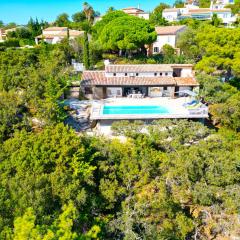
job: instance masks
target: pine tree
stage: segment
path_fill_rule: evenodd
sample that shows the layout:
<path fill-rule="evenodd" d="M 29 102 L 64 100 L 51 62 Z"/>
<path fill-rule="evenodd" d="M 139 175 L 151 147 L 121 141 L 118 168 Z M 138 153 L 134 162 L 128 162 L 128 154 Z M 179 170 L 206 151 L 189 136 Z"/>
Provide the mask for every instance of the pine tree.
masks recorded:
<path fill-rule="evenodd" d="M 83 56 L 83 60 L 85 68 L 87 71 L 90 67 L 90 63 L 89 54 L 89 45 L 87 32 L 85 32 L 84 34 L 84 38 L 83 42 L 84 41 Z"/>

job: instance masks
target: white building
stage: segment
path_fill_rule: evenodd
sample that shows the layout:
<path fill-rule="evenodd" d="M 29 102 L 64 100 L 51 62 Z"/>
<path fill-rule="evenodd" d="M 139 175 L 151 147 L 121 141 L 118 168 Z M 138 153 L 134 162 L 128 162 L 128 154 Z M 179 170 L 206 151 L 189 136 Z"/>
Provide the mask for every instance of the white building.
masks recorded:
<path fill-rule="evenodd" d="M 211 4 L 211 8 L 199 8 L 198 6 L 192 5 L 188 5 L 184 8 L 176 8 L 164 9 L 162 14 L 165 19 L 170 22 L 182 20 L 181 19 L 191 18 L 201 20 L 211 20 L 213 15 L 216 13 L 217 17 L 221 19 L 224 25 L 230 25 L 236 21 L 236 17 L 231 13 L 231 9 L 229 8 L 225 8 L 218 4 Z"/>
<path fill-rule="evenodd" d="M 148 20 L 149 20 L 150 14 L 146 12 L 144 12 L 144 10 L 139 9 L 141 8 L 132 7 L 128 7 L 130 8 L 126 8 L 122 9 L 122 11 L 129 15 L 134 16 Z"/>
<path fill-rule="evenodd" d="M 6 33 L 4 29 L 0 28 L 0 42 L 2 42 L 6 40 Z"/>
<path fill-rule="evenodd" d="M 42 41 L 42 39 L 46 42 L 50 44 L 55 44 L 60 42 L 69 35 L 69 38 L 72 39 L 79 37 L 84 35 L 84 31 L 80 31 L 68 29 L 67 27 L 50 27 L 43 30 L 41 35 L 37 36 L 35 39 L 36 44 L 38 44 L 41 39 Z"/>
<path fill-rule="evenodd" d="M 129 15 L 134 16 L 145 19 L 145 20 L 149 20 L 150 14 L 147 12 L 146 12 L 138 7 L 139 8 L 133 7 L 130 7 L 122 9 L 123 12 Z M 101 21 L 103 16 L 98 16 L 94 18 L 94 24 L 95 24 L 100 21 Z"/>
<path fill-rule="evenodd" d="M 193 65 L 189 64 L 148 64 L 126 65 L 114 65 L 110 64 L 106 66 L 104 71 L 84 71 L 82 76 L 81 87 L 86 97 L 92 99 L 102 99 L 115 96 L 120 97 L 125 97 L 132 91 L 143 94 L 144 96 L 155 97 L 173 97 L 178 94 L 179 91 L 188 90 L 197 90 L 199 85 L 194 75 Z"/>
<path fill-rule="evenodd" d="M 162 48 L 166 43 L 174 48 L 176 48 L 176 43 L 180 33 L 184 31 L 186 28 L 186 26 L 184 25 L 180 25 L 178 26 L 166 26 L 156 27 L 155 29 L 157 33 L 157 40 L 153 43 L 152 50 L 153 54 L 157 54 L 161 52 Z"/>

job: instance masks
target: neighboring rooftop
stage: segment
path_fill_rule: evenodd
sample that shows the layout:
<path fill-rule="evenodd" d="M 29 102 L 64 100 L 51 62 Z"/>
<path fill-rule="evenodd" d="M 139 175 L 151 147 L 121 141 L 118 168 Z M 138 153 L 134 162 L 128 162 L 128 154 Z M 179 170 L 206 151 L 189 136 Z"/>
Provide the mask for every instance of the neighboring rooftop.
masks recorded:
<path fill-rule="evenodd" d="M 144 13 L 144 10 L 134 7 L 130 7 L 126 8 L 123 8 L 122 11 L 129 14 L 140 13 Z"/>
<path fill-rule="evenodd" d="M 67 37 L 68 33 L 68 28 L 64 27 L 50 27 L 43 30 L 43 34 L 40 35 L 35 38 L 42 38 L 42 35 L 44 38 L 48 38 L 61 37 Z M 69 36 L 72 37 L 76 37 L 80 36 L 84 34 L 84 31 L 73 30 L 69 29 Z"/>
<path fill-rule="evenodd" d="M 49 27 L 43 30 L 44 31 L 66 31 L 69 29 L 66 27 Z"/>
<path fill-rule="evenodd" d="M 192 69 L 193 65 L 191 64 L 110 64 L 105 67 L 106 74 L 107 73 L 116 73 L 114 72 L 121 73 L 134 73 L 147 72 L 151 72 L 172 71 L 173 69 L 173 67 L 191 67 Z"/>
<path fill-rule="evenodd" d="M 179 25 L 177 26 L 167 26 L 155 27 L 155 31 L 156 31 L 158 35 L 174 35 L 178 32 L 183 30 L 187 27 L 184 25 Z"/>
<path fill-rule="evenodd" d="M 194 77 L 176 77 L 166 76 L 144 77 L 112 77 L 108 77 L 105 75 L 105 71 L 84 71 L 82 77 L 83 81 L 82 79 L 81 85 L 86 86 L 94 85 L 97 86 L 133 86 L 137 85 L 146 86 L 166 85 L 181 86 L 197 86 L 199 85 Z"/>
<path fill-rule="evenodd" d="M 177 12 L 181 9 L 177 8 L 167 8 L 162 11 L 166 12 Z"/>
<path fill-rule="evenodd" d="M 134 7 L 129 7 L 127 8 L 126 8 L 121 9 L 125 12 L 144 12 L 142 9 Z"/>

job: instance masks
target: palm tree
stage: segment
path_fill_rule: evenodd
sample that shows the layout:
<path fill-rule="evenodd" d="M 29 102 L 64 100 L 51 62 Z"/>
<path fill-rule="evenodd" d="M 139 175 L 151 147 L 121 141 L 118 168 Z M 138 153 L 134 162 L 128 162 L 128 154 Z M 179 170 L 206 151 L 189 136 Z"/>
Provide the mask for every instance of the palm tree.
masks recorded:
<path fill-rule="evenodd" d="M 84 2 L 83 5 L 83 10 L 88 21 L 90 23 L 93 18 L 94 14 L 94 11 L 91 5 L 90 5 L 86 2 Z"/>

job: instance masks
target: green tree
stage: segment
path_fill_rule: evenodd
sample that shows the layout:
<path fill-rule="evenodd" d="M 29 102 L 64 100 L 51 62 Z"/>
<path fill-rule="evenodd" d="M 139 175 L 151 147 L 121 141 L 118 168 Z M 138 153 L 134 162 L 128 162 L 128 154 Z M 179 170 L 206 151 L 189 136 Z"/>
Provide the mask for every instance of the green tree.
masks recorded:
<path fill-rule="evenodd" d="M 27 208 L 32 207 L 37 216 L 38 223 L 47 223 L 51 219 L 51 215 L 59 213 L 60 207 L 72 200 L 75 206 L 79 208 L 85 204 L 88 196 L 87 191 L 93 183 L 92 179 L 95 168 L 91 165 L 84 147 L 80 140 L 73 131 L 61 124 L 46 129 L 38 134 L 22 132 L 16 133 L 15 137 L 7 141 L 2 145 L 0 157 L 1 161 L 0 169 L 1 181 L 1 187 L 6 190 L 5 194 L 9 193 L 10 199 L 1 203 L 5 206 L 4 216 L 5 221 L 10 220 L 14 217 L 22 215 Z M 12 213 L 8 214 L 9 207 L 12 208 Z M 6 187 L 11 185 L 11 188 Z"/>
<path fill-rule="evenodd" d="M 109 13 L 112 12 L 117 10 L 112 6 L 108 8 L 107 13 Z"/>
<path fill-rule="evenodd" d="M 85 14 L 86 18 L 89 23 L 92 23 L 94 19 L 94 15 L 95 13 L 93 7 L 86 2 L 84 2 L 83 5 L 83 11 Z"/>
<path fill-rule="evenodd" d="M 68 27 L 70 23 L 69 19 L 69 15 L 67 13 L 63 13 L 59 15 L 58 15 L 56 20 L 55 22 L 56 26 L 61 27 Z"/>
<path fill-rule="evenodd" d="M 27 26 L 30 31 L 32 35 L 32 38 L 34 38 L 39 35 L 41 34 L 41 30 L 43 29 L 41 29 L 43 26 L 43 24 L 39 23 L 38 19 L 36 18 L 35 22 L 31 17 L 27 25 Z"/>
<path fill-rule="evenodd" d="M 171 45 L 165 44 L 162 48 L 162 52 L 165 57 L 170 57 L 175 54 L 175 50 L 174 49 Z"/>
<path fill-rule="evenodd" d="M 105 26 L 113 20 L 119 17 L 127 16 L 127 14 L 122 11 L 113 11 L 108 13 L 102 17 L 101 21 L 99 21 L 94 25 L 92 31 L 93 29 L 93 36 L 95 40 L 98 39 L 98 38 Z"/>
<path fill-rule="evenodd" d="M 202 8 L 209 8 L 210 6 L 211 1 L 209 0 L 199 0 L 199 7 Z"/>
<path fill-rule="evenodd" d="M 88 36 L 86 32 L 85 31 L 83 42 L 84 40 L 83 53 L 83 60 L 85 68 L 85 69 L 89 69 L 90 68 L 90 64 L 89 51 L 89 45 Z"/>
<path fill-rule="evenodd" d="M 164 9 L 169 8 L 170 8 L 170 6 L 164 3 L 160 3 L 153 11 L 150 16 L 150 17 L 149 21 L 155 25 L 168 25 L 168 22 L 162 17 L 162 13 Z"/>
<path fill-rule="evenodd" d="M 173 5 L 175 6 L 173 7 L 179 8 L 183 8 L 184 6 L 184 2 L 181 0 L 176 0 Z"/>
<path fill-rule="evenodd" d="M 177 46 L 181 48 L 183 54 L 197 62 L 196 69 L 197 70 L 210 74 L 216 74 L 216 72 L 220 72 L 228 80 L 231 76 L 239 77 L 239 64 L 238 64 L 240 44 L 237 40 L 240 34 L 239 28 L 233 29 L 218 28 L 208 24 L 203 23 L 196 29 L 190 29 L 181 34 L 180 38 L 178 41 Z"/>
<path fill-rule="evenodd" d="M 78 12 L 72 15 L 72 17 L 73 21 L 77 23 L 80 23 L 86 20 L 86 16 L 84 12 Z"/>
<path fill-rule="evenodd" d="M 214 13 L 211 20 L 211 24 L 216 27 L 218 27 L 221 23 L 221 19 L 218 18 L 217 14 Z"/>
<path fill-rule="evenodd" d="M 125 16 L 123 17 L 119 17 L 111 21 L 104 27 L 99 36 L 98 40 L 105 51 L 110 51 L 108 50 L 116 51 L 123 52 L 131 54 L 131 51 L 135 50 L 140 49 L 144 52 L 146 51 L 145 46 L 146 44 L 150 44 L 156 40 L 156 33 L 154 28 L 150 25 L 148 21 L 138 18 L 131 16 Z"/>
<path fill-rule="evenodd" d="M 230 4 L 226 6 L 226 8 L 230 8 L 233 14 L 238 14 L 240 10 L 240 1 L 235 1 L 234 4 Z"/>
<path fill-rule="evenodd" d="M 233 95 L 227 99 L 228 100 L 224 103 L 217 104 L 213 106 L 212 107 L 211 111 L 213 115 L 213 118 L 215 121 L 223 126 L 225 126 L 236 131 L 240 131 L 240 114 L 239 107 L 240 94 L 238 93 L 234 95 Z"/>

